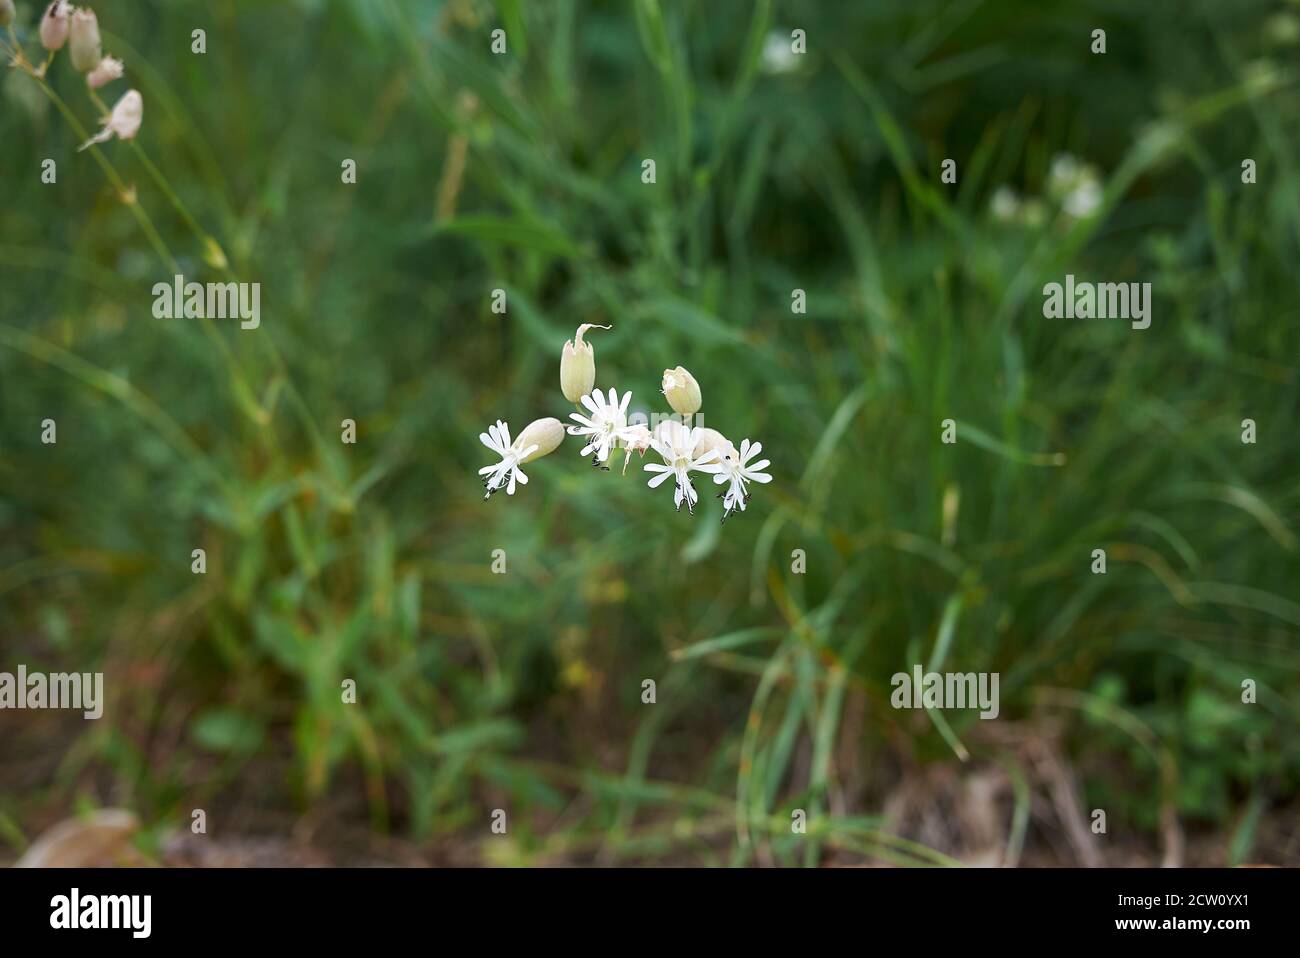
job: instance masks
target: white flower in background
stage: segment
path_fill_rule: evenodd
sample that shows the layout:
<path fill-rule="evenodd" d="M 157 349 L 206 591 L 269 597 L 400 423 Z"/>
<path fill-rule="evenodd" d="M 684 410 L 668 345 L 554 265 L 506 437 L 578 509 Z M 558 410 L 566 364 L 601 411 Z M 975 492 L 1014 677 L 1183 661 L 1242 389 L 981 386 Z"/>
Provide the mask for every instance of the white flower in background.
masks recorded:
<path fill-rule="evenodd" d="M 622 439 L 628 428 L 626 412 L 631 398 L 631 391 L 625 393 L 620 400 L 615 389 L 611 388 L 608 393 L 608 400 L 597 390 L 581 397 L 580 402 L 588 411 L 588 417 L 576 412 L 569 416 L 580 425 L 568 425 L 569 435 L 589 437 L 580 454 L 584 456 L 593 454 L 593 464 L 599 465 L 607 462 L 615 442 Z"/>
<path fill-rule="evenodd" d="M 1015 220 L 1020 210 L 1020 201 L 1014 190 L 1004 185 L 998 187 L 993 194 L 990 201 L 990 212 L 994 219 L 1000 222 L 1007 223 Z"/>
<path fill-rule="evenodd" d="M 771 481 L 771 476 L 761 471 L 771 464 L 766 458 L 754 463 L 749 461 L 762 452 L 762 444 L 757 442 L 751 444 L 747 437 L 742 442 L 737 456 L 724 455 L 714 473 L 714 484 L 728 483 L 728 487 L 721 495 L 724 500 L 723 523 L 735 510 L 744 511 L 749 498 L 748 483 L 753 482 L 765 484 Z"/>
<path fill-rule="evenodd" d="M 508 426 L 505 422 L 498 420 L 495 425 L 489 427 L 488 432 L 479 434 L 480 441 L 489 449 L 501 456 L 501 462 L 478 469 L 479 476 L 484 476 L 486 492 L 484 498 L 487 499 L 504 485 L 509 496 L 514 494 L 516 482 L 522 485 L 528 482 L 526 475 L 519 469 L 519 463 L 538 450 L 539 446 L 535 442 L 532 446 L 518 448 L 512 445 Z"/>
<path fill-rule="evenodd" d="M 663 464 L 649 463 L 644 466 L 645 471 L 659 473 L 647 481 L 651 489 L 661 484 L 671 475 L 676 479 L 675 503 L 677 510 L 685 501 L 691 514 L 699 497 L 688 474 L 693 471 L 712 473 L 718 468 L 716 461 L 718 454 L 716 450 L 698 453 L 702 430 L 698 427 L 690 429 L 671 419 L 660 424 L 653 436 L 653 447 L 664 460 Z"/>
<path fill-rule="evenodd" d="M 1048 174 L 1047 193 L 1059 203 L 1062 210 L 1070 217 L 1080 219 L 1090 216 L 1101 206 L 1103 193 L 1099 177 L 1095 168 L 1080 161 L 1070 154 L 1059 154 L 1053 160 Z"/>
<path fill-rule="evenodd" d="M 124 140 L 134 138 L 142 123 L 143 103 L 141 94 L 133 89 L 126 92 L 113 107 L 110 116 L 101 120 L 105 128 L 79 147 L 78 152 L 94 144 L 103 142 L 115 135 Z"/>
<path fill-rule="evenodd" d="M 1065 196 L 1062 206 L 1063 210 L 1070 216 L 1076 219 L 1082 219 L 1092 215 L 1101 205 L 1103 194 L 1100 184 L 1094 179 L 1084 179 Z"/>
<path fill-rule="evenodd" d="M 794 72 L 798 66 L 797 56 L 794 52 L 789 34 L 773 29 L 765 38 L 760 61 L 763 73 L 780 75 Z"/>
<path fill-rule="evenodd" d="M 1083 172 L 1083 166 L 1077 158 L 1069 154 L 1058 154 L 1053 158 L 1049 171 L 1047 185 L 1048 193 L 1054 196 L 1060 196 L 1071 188 Z"/>

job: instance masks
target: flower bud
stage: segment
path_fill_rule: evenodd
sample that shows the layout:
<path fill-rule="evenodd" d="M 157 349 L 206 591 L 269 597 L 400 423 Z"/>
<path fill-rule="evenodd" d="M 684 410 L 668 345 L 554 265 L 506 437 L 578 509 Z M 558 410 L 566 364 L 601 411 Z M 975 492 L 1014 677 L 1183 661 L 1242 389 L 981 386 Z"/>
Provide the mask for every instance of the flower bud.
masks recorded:
<path fill-rule="evenodd" d="M 728 439 L 715 429 L 704 427 L 700 427 L 699 441 L 695 449 L 695 456 L 700 459 L 708 452 L 712 450 L 717 452 L 716 462 L 721 462 L 729 456 L 733 463 L 739 458 L 737 449 Z"/>
<path fill-rule="evenodd" d="M 122 62 L 110 56 L 105 56 L 94 69 L 87 74 L 87 82 L 91 89 L 97 89 L 119 78 L 123 75 L 124 66 Z"/>
<path fill-rule="evenodd" d="M 71 62 L 76 71 L 86 73 L 94 69 L 102 59 L 101 41 L 96 14 L 88 8 L 76 8 L 71 17 L 69 46 Z"/>
<path fill-rule="evenodd" d="M 564 428 L 558 419 L 551 417 L 534 420 L 519 435 L 512 446 L 516 449 L 522 451 L 533 445 L 538 446 L 536 450 L 520 460 L 521 464 L 533 461 L 549 454 L 559 446 L 564 436 Z"/>
<path fill-rule="evenodd" d="M 113 107 L 110 115 L 101 121 L 104 127 L 99 133 L 78 147 L 78 151 L 84 150 L 93 144 L 107 141 L 114 135 L 124 140 L 134 138 L 142 123 L 143 101 L 140 92 L 133 89 L 126 92 Z"/>
<path fill-rule="evenodd" d="M 13 22 L 15 15 L 15 9 L 13 0 L 0 0 L 0 27 L 9 27 Z"/>
<path fill-rule="evenodd" d="M 595 379 L 594 350 L 591 344 L 584 342 L 583 335 L 590 328 L 610 329 L 610 326 L 598 326 L 594 324 L 583 324 L 578 327 L 574 340 L 566 341 L 562 351 L 560 375 L 562 393 L 569 402 L 576 404 L 582 396 L 589 394 L 594 387 Z"/>
<path fill-rule="evenodd" d="M 47 50 L 52 52 L 60 50 L 67 40 L 69 32 L 69 19 L 70 11 L 66 0 L 54 0 L 49 6 L 42 18 L 39 31 L 41 43 Z"/>
<path fill-rule="evenodd" d="M 692 415 L 700 409 L 702 404 L 700 388 L 694 377 L 683 367 L 679 365 L 674 369 L 664 371 L 662 383 L 662 390 L 671 407 L 678 413 L 685 415 Z"/>

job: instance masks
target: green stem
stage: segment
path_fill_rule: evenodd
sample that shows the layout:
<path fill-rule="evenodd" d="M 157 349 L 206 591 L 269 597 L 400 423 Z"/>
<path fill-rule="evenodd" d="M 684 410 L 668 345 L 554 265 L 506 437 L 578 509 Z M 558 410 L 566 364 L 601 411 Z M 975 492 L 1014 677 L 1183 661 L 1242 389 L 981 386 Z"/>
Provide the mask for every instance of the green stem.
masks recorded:
<path fill-rule="evenodd" d="M 157 185 L 164 193 L 207 252 L 214 252 L 218 255 L 212 265 L 229 278 L 238 278 L 229 264 L 219 243 L 204 230 L 172 188 L 166 178 L 151 160 L 140 145 L 132 140 L 129 145 Z M 323 454 L 325 448 L 323 436 L 304 399 L 294 384 L 281 354 L 269 337 L 262 337 L 276 370 L 283 378 L 284 388 L 294 409 L 312 441 Z M 87 88 L 91 99 L 102 112 L 108 113 L 106 105 L 94 90 Z"/>
<path fill-rule="evenodd" d="M 219 254 L 209 259 L 213 266 L 229 278 L 237 278 L 220 245 L 201 226 L 172 188 L 166 178 L 137 143 L 129 140 L 130 146 L 149 174 L 208 253 Z M 146 213 L 96 143 L 89 148 L 107 178 L 127 204 L 157 254 L 175 275 L 180 273 L 179 266 Z M 270 337 L 260 337 L 277 371 L 283 376 L 284 388 L 299 419 L 323 459 L 326 448 L 324 438 L 303 397 L 291 380 L 283 357 Z M 227 365 L 242 403 L 251 407 L 249 411 L 260 424 L 269 418 L 249 385 L 229 345 L 216 329 L 210 318 L 202 317 L 202 328 Z M 83 142 L 90 138 L 81 123 L 51 86 L 27 64 L 26 70 L 56 106 Z M 88 89 L 91 100 L 102 113 L 110 112 L 95 90 Z M 27 61 L 19 45 L 18 54 L 23 64 Z"/>
<path fill-rule="evenodd" d="M 95 144 L 90 147 L 93 156 L 123 201 L 130 209 L 157 254 L 175 272 L 179 272 L 178 264 L 164 243 L 151 220 L 115 169 L 103 154 L 99 146 Z M 84 142 L 90 138 L 86 130 L 64 101 L 43 78 L 32 74 L 33 78 L 66 119 L 76 135 Z"/>
<path fill-rule="evenodd" d="M 195 463 L 233 502 L 237 501 L 232 488 L 182 426 L 178 423 L 150 398 L 121 377 L 103 370 L 57 345 L 16 328 L 0 324 L 0 343 L 62 370 L 92 387 L 119 400 L 143 419 L 152 424 L 176 452 Z"/>
<path fill-rule="evenodd" d="M 135 139 L 130 139 L 128 145 L 154 182 L 204 247 L 207 254 L 216 253 L 215 257 L 209 255 L 209 260 L 215 268 L 229 277 L 234 277 L 223 250 L 215 238 L 205 231 L 178 196 L 160 171 Z M 88 87 L 88 94 L 93 103 L 104 115 L 108 115 L 110 110 L 95 90 Z"/>

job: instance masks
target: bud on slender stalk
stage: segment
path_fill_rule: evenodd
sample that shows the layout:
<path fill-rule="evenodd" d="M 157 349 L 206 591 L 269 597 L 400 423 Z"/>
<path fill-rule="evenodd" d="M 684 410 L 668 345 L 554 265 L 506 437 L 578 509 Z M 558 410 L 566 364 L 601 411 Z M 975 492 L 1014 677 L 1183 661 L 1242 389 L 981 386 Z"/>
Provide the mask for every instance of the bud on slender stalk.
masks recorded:
<path fill-rule="evenodd" d="M 0 0 L 0 27 L 9 27 L 13 22 L 15 15 L 15 9 L 13 0 Z"/>
<path fill-rule="evenodd" d="M 594 349 L 590 343 L 584 342 L 583 336 L 587 330 L 592 328 L 609 329 L 613 327 L 590 324 L 583 324 L 578 327 L 574 340 L 566 341 L 562 351 L 560 375 L 562 393 L 569 402 L 576 404 L 582 396 L 589 394 L 594 387 L 595 381 Z"/>
<path fill-rule="evenodd" d="M 110 115 L 101 121 L 104 127 L 101 131 L 77 148 L 81 151 L 94 144 L 104 142 L 115 135 L 124 140 L 134 138 L 142 123 L 143 101 L 140 92 L 133 89 L 126 92 L 113 107 Z"/>
<path fill-rule="evenodd" d="M 41 43 L 47 50 L 52 52 L 57 51 L 63 47 L 68 38 L 70 9 L 65 0 L 54 0 L 49 6 L 42 18 L 39 31 Z"/>
<path fill-rule="evenodd" d="M 70 57 L 74 69 L 82 73 L 87 73 L 98 66 L 103 57 L 99 29 L 96 15 L 93 10 L 85 8 L 76 8 L 72 14 L 70 28 Z"/>
<path fill-rule="evenodd" d="M 678 413 L 684 415 L 694 415 L 701 407 L 702 401 L 700 388 L 694 377 L 683 367 L 679 365 L 675 369 L 665 370 L 662 383 L 662 390 L 671 407 Z"/>
<path fill-rule="evenodd" d="M 520 464 L 531 462 L 549 454 L 559 446 L 564 436 L 564 428 L 558 419 L 551 417 L 534 420 L 518 436 L 513 444 L 514 448 L 522 451 L 533 445 L 537 446 L 536 450 L 520 460 Z"/>

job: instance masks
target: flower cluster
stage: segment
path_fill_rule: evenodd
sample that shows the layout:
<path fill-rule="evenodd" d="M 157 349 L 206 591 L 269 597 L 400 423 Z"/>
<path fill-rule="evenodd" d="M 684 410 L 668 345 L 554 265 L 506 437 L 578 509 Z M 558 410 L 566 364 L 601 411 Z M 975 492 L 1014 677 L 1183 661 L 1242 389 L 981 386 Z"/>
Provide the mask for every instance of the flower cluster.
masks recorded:
<path fill-rule="evenodd" d="M 666 418 L 651 429 L 645 423 L 629 421 L 630 391 L 620 394 L 615 387 L 604 393 L 595 388 L 594 347 L 583 339 L 589 329 L 611 327 L 583 324 L 562 349 L 560 368 L 561 392 L 579 408 L 569 416 L 567 434 L 583 438 L 581 452 L 599 470 L 607 471 L 615 450 L 624 450 L 623 474 L 634 451 L 643 456 L 652 449 L 662 461 L 647 463 L 643 469 L 652 474 L 647 486 L 657 488 L 671 477 L 674 481 L 674 504 L 679 512 L 683 504 L 692 515 L 699 500 L 692 473 L 712 475 L 714 484 L 725 487 L 716 495 L 723 500 L 723 521 L 736 512 L 745 510 L 750 496 L 750 483 L 769 483 L 768 459 L 757 459 L 763 444 L 744 438 L 738 448 L 717 430 L 688 424 L 703 405 L 699 382 L 682 365 L 664 371 L 660 390 L 679 418 Z M 527 480 L 518 465 L 540 458 L 558 447 L 566 430 L 557 419 L 536 419 L 512 444 L 507 423 L 499 421 L 478 438 L 502 460 L 479 470 L 487 490 L 486 498 L 504 486 L 509 496 Z"/>
<path fill-rule="evenodd" d="M 1004 224 L 1025 226 L 1035 228 L 1044 225 L 1053 211 L 1060 214 L 1064 224 L 1090 217 L 1101 207 L 1104 196 L 1104 188 L 1097 169 L 1069 154 L 1059 154 L 1053 158 L 1045 184 L 1045 198 L 1031 196 L 1022 198 L 1010 186 L 1000 185 L 991 197 L 989 209 L 994 220 Z"/>
<path fill-rule="evenodd" d="M 40 80 L 44 78 L 57 53 L 66 46 L 70 62 L 75 70 L 84 75 L 92 100 L 107 113 L 101 119 L 102 130 L 80 146 L 79 151 L 115 136 L 124 140 L 133 138 L 139 130 L 143 116 L 143 99 L 138 90 L 132 89 L 123 94 L 110 111 L 104 107 L 95 91 L 124 76 L 123 61 L 103 53 L 97 16 L 91 8 L 73 6 L 65 0 L 55 0 L 49 4 L 41 18 L 37 32 L 41 45 L 47 52 L 43 63 L 36 65 L 26 59 L 12 26 L 16 13 L 12 0 L 0 0 L 0 27 L 8 28 L 17 48 L 11 66 L 24 70 Z"/>

